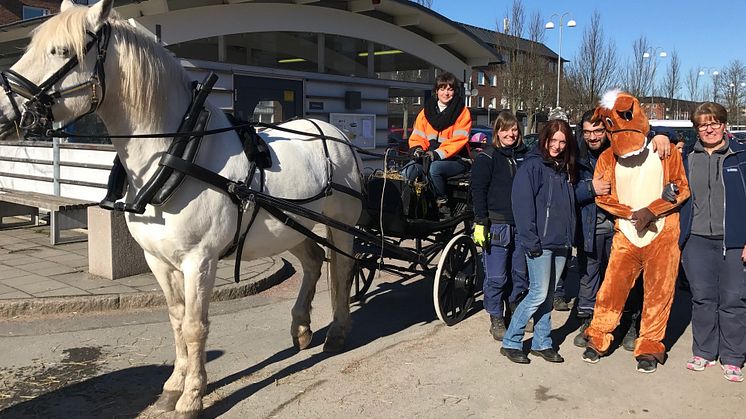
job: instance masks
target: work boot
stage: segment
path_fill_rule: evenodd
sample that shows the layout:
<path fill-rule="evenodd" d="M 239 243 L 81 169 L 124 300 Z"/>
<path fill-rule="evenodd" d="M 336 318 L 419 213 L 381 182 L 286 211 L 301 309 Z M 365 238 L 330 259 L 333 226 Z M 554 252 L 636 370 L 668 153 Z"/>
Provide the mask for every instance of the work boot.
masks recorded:
<path fill-rule="evenodd" d="M 638 332 L 636 322 L 633 320 L 626 334 L 623 338 L 622 342 L 622 346 L 625 350 L 630 351 L 634 351 L 635 347 L 635 342 L 638 337 Z"/>
<path fill-rule="evenodd" d="M 564 297 L 554 297 L 553 302 L 553 309 L 556 311 L 569 311 L 570 309 L 569 304 L 565 301 Z"/>
<path fill-rule="evenodd" d="M 578 347 L 584 348 L 587 346 L 588 340 L 584 333 L 589 326 L 591 322 L 592 318 L 585 318 L 579 330 L 579 332 L 573 340 L 573 344 Z"/>
<path fill-rule="evenodd" d="M 490 316 L 491 321 L 490 332 L 493 338 L 498 341 L 502 341 L 503 338 L 506 332 L 506 328 L 505 321 L 503 317 Z"/>

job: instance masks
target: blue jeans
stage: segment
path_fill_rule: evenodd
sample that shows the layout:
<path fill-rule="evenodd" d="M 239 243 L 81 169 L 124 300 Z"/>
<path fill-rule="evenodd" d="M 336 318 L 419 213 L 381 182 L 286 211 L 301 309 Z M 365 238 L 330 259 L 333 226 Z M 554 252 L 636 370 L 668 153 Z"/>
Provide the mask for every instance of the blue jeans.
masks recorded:
<path fill-rule="evenodd" d="M 515 240 L 515 227 L 508 224 L 491 224 L 490 229 L 490 246 L 489 251 L 482 252 L 485 275 L 483 287 L 484 297 L 484 308 L 493 317 L 503 317 L 504 309 L 505 294 L 509 292 L 508 302 L 512 303 L 516 301 L 519 295 L 528 289 L 527 268 L 523 249 Z"/>
<path fill-rule="evenodd" d="M 531 350 L 544 350 L 552 347 L 551 332 L 552 328 L 551 319 L 553 292 L 556 281 L 562 272 L 567 259 L 568 250 L 560 251 L 554 251 L 544 249 L 541 256 L 534 258 L 527 258 L 527 263 L 529 278 L 529 288 L 528 295 L 521 301 L 513 315 L 509 326 L 503 339 L 503 347 L 510 349 L 522 349 L 522 343 L 525 332 L 525 328 L 529 318 L 534 317 L 534 333 L 531 346 Z"/>
<path fill-rule="evenodd" d="M 467 167 L 458 160 L 438 160 L 431 163 L 429 169 L 429 178 L 433 191 L 437 198 L 447 198 L 446 189 L 446 180 L 450 177 L 466 172 Z M 423 178 L 424 171 L 422 163 L 410 162 L 402 170 L 403 174 L 408 180 L 413 181 L 418 178 Z"/>

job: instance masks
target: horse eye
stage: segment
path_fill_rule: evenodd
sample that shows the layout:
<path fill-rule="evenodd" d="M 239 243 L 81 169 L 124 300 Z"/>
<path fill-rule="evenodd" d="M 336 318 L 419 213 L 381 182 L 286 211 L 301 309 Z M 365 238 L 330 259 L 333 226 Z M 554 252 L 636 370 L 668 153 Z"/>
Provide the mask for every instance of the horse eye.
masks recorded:
<path fill-rule="evenodd" d="M 70 53 L 70 51 L 68 47 L 52 47 L 50 50 L 50 54 L 53 55 L 58 55 L 64 57 L 68 57 Z"/>
<path fill-rule="evenodd" d="M 609 127 L 613 127 L 613 121 L 610 117 L 606 117 L 605 120 L 606 125 Z"/>
<path fill-rule="evenodd" d="M 617 111 L 617 114 L 622 118 L 627 121 L 628 121 L 632 120 L 633 116 L 633 113 L 631 109 L 630 110 L 622 111 Z"/>

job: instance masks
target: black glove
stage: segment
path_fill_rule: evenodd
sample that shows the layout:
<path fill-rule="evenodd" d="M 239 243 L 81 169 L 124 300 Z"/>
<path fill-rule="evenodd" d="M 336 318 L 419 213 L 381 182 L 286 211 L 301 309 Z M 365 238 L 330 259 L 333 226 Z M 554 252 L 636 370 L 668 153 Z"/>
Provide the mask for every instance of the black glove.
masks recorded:
<path fill-rule="evenodd" d="M 543 252 L 541 248 L 537 249 L 531 250 L 526 250 L 526 254 L 529 258 L 533 259 L 538 257 L 542 255 Z"/>
<path fill-rule="evenodd" d="M 672 203 L 676 203 L 678 192 L 679 194 L 679 188 L 675 183 L 671 182 L 665 186 L 661 198 Z"/>
<path fill-rule="evenodd" d="M 422 158 L 425 153 L 425 151 L 420 147 L 416 147 L 411 150 L 412 158 L 415 160 L 419 160 Z"/>
<path fill-rule="evenodd" d="M 426 153 L 430 159 L 431 162 L 437 161 L 441 159 L 439 153 L 433 150 L 434 151 L 429 151 Z"/>

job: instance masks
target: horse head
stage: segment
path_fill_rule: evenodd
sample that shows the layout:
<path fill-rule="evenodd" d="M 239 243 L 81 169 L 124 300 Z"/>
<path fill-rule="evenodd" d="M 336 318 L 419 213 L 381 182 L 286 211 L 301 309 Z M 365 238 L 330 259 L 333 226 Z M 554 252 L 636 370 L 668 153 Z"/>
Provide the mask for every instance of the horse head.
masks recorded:
<path fill-rule="evenodd" d="M 594 114 L 594 119 L 602 121 L 609 135 L 612 151 L 618 158 L 624 158 L 636 155 L 642 152 L 648 144 L 647 135 L 649 131 L 649 121 L 642 111 L 638 99 L 628 93 L 617 90 L 611 90 L 604 95 Z"/>
<path fill-rule="evenodd" d="M 111 30 L 108 20 L 112 10 L 113 0 L 103 0 L 90 7 L 77 6 L 70 0 L 63 0 L 60 7 L 60 13 L 52 17 L 35 29 L 24 54 L 10 69 L 1 73 L 0 78 L 4 92 L 0 97 L 0 133 L 12 132 L 15 126 L 17 132 L 43 136 L 55 121 L 66 125 L 86 114 L 95 111 L 105 94 L 104 63 Z"/>

